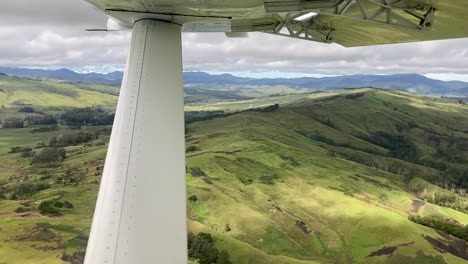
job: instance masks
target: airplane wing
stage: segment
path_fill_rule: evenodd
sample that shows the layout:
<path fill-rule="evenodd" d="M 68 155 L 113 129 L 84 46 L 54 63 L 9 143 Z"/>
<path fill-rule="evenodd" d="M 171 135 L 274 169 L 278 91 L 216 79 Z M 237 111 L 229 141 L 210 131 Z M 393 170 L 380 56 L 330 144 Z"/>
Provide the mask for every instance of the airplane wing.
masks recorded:
<path fill-rule="evenodd" d="M 85 259 L 85 264 L 135 263 L 142 264 L 157 263 L 178 264 L 187 263 L 186 197 L 185 186 L 185 162 L 181 32 L 226 32 L 228 36 L 235 37 L 243 36 L 245 32 L 262 32 L 288 37 L 326 43 L 336 43 L 348 47 L 468 37 L 468 24 L 464 18 L 468 11 L 468 2 L 464 0 L 86 0 L 109 16 L 108 30 L 133 29 L 131 45 L 108 150 Z"/>
<path fill-rule="evenodd" d="M 249 32 L 258 31 L 296 38 L 322 42 L 335 43 L 348 47 L 445 39 L 468 37 L 468 24 L 464 19 L 468 12 L 468 3 L 464 0 L 234 0 L 87 0 L 92 4 L 116 19 L 125 27 L 131 27 L 134 21 L 140 18 L 149 16 L 163 20 L 170 20 L 183 25 L 182 30 L 186 32 Z"/>

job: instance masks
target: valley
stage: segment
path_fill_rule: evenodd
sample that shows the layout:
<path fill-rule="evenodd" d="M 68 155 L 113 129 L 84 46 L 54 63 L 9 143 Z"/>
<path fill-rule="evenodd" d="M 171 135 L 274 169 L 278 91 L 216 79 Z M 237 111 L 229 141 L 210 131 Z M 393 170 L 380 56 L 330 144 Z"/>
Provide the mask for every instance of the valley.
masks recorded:
<path fill-rule="evenodd" d="M 425 96 L 407 92 L 370 88 L 350 89 L 322 92 L 299 91 L 289 87 L 265 87 L 244 98 L 217 98 L 203 95 L 187 103 L 186 143 L 188 226 L 192 234 L 208 233 L 213 237 L 216 248 L 229 254 L 229 263 L 465 263 L 468 259 L 468 243 L 466 239 L 468 214 L 468 106 L 455 100 Z M 0 76 L 1 121 L 12 124 L 23 123 L 21 128 L 0 128 L 0 263 L 81 263 L 85 249 L 110 133 L 110 119 L 117 100 L 118 89 L 113 86 L 25 80 L 20 78 Z M 203 260 L 192 257 L 190 262 L 204 264 Z"/>

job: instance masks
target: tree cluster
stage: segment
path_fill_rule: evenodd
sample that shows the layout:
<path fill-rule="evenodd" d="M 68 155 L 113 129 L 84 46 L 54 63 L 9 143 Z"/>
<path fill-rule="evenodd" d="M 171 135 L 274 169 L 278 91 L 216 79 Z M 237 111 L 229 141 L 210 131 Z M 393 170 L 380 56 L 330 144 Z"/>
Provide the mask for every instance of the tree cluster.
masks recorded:
<path fill-rule="evenodd" d="M 278 104 L 274 104 L 269 106 L 263 107 L 254 108 L 241 111 L 230 112 L 216 111 L 198 111 L 186 112 L 185 115 L 185 123 L 188 124 L 202 121 L 211 120 L 215 118 L 225 118 L 230 116 L 233 115 L 245 112 L 258 112 L 263 113 L 272 112 L 278 109 L 279 109 L 280 105 Z"/>
<path fill-rule="evenodd" d="M 10 118 L 3 120 L 2 125 L 3 128 L 24 128 L 24 121 L 22 119 L 18 118 Z"/>
<path fill-rule="evenodd" d="M 0 185 L 0 195 L 3 199 L 18 200 L 23 200 L 28 198 L 39 192 L 50 188 L 50 184 L 42 182 L 18 182 L 14 183 L 9 183 Z"/>
<path fill-rule="evenodd" d="M 31 152 L 32 150 L 32 148 L 28 147 L 14 146 L 16 147 L 11 147 L 11 150 L 7 153 L 16 153 Z"/>
<path fill-rule="evenodd" d="M 25 120 L 23 120 L 26 125 L 56 125 L 58 122 L 57 118 L 51 115 L 36 115 L 32 116 L 28 116 L 23 119 Z"/>
<path fill-rule="evenodd" d="M 462 239 L 468 242 L 468 225 L 462 225 L 449 220 L 440 219 L 424 217 L 416 216 L 409 216 L 408 219 L 413 222 L 432 228 L 454 236 L 455 237 Z"/>
<path fill-rule="evenodd" d="M 231 257 L 227 251 L 222 251 L 218 250 L 215 246 L 215 242 L 213 238 L 210 234 L 206 233 L 200 233 L 195 235 L 191 232 L 188 236 L 188 252 L 189 258 L 198 259 L 200 264 L 229 264 L 231 263 L 229 259 Z"/>
<path fill-rule="evenodd" d="M 50 115 L 35 115 L 33 116 L 28 116 L 24 118 L 9 118 L 4 120 L 2 124 L 3 129 L 4 128 L 24 128 L 25 126 L 32 125 L 53 125 L 55 126 L 58 122 L 58 121 L 54 116 Z"/>
<path fill-rule="evenodd" d="M 29 106 L 24 106 L 26 107 L 22 107 L 17 110 L 20 113 L 35 113 L 36 111 L 33 107 Z"/>
<path fill-rule="evenodd" d="M 32 163 L 35 164 L 45 163 L 56 162 L 61 162 L 65 159 L 66 155 L 66 153 L 65 149 L 61 148 L 43 148 L 39 153 L 35 153 L 33 157 Z"/>
<path fill-rule="evenodd" d="M 388 155 L 390 157 L 410 162 L 415 163 L 419 162 L 419 152 L 415 144 L 410 140 L 403 136 L 399 135 L 394 135 L 384 132 L 377 132 L 372 135 L 372 138 L 367 140 L 376 145 L 380 146 L 389 150 Z"/>
<path fill-rule="evenodd" d="M 65 134 L 57 136 L 52 137 L 49 141 L 49 147 L 62 147 L 79 145 L 80 144 L 89 142 L 96 139 L 96 134 L 88 132 L 78 132 L 80 133 L 70 134 Z"/>
<path fill-rule="evenodd" d="M 115 114 L 101 108 L 76 108 L 78 109 L 73 109 L 66 112 L 61 115 L 61 118 L 66 125 L 73 126 L 86 126 L 109 125 L 113 125 L 114 115 Z"/>
<path fill-rule="evenodd" d="M 279 104 L 275 104 L 268 106 L 264 107 L 249 109 L 245 111 L 256 112 L 260 112 L 264 113 L 268 112 L 272 112 L 280 108 Z"/>
<path fill-rule="evenodd" d="M 70 168 L 72 169 L 67 169 L 64 173 L 54 179 L 57 184 L 70 185 L 77 185 L 85 178 L 85 174 L 84 172 L 79 170 L 79 168 Z"/>
<path fill-rule="evenodd" d="M 461 212 L 468 213 L 468 206 L 466 198 L 466 193 L 465 189 L 461 189 L 449 188 L 449 186 L 444 186 L 446 190 L 434 191 L 428 191 L 428 184 L 423 182 L 415 181 L 410 181 L 408 185 L 409 189 L 417 195 L 421 199 L 430 203 L 445 207 L 451 208 L 457 210 Z"/>
<path fill-rule="evenodd" d="M 54 205 L 55 202 L 51 200 L 49 200 L 41 202 L 39 206 L 38 207 L 39 212 L 42 214 L 59 214 L 59 211 Z"/>

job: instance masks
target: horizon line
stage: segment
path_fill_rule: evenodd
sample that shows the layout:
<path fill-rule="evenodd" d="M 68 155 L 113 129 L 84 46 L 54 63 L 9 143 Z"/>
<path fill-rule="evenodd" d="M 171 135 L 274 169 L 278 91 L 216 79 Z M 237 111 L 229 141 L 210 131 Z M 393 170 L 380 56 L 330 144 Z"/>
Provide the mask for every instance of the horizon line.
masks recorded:
<path fill-rule="evenodd" d="M 326 78 L 335 77 L 358 76 L 360 75 L 365 76 L 380 76 L 403 75 L 417 75 L 432 79 L 446 82 L 453 81 L 468 82 L 468 74 L 448 73 L 422 73 L 410 72 L 406 73 L 402 72 L 390 73 L 360 73 L 338 74 L 321 74 L 313 73 L 291 72 L 282 72 L 276 71 L 266 72 L 244 71 L 228 71 L 206 70 L 184 70 L 184 73 L 204 73 L 215 76 L 225 75 L 229 75 L 240 78 L 263 79 L 288 79 L 311 78 Z M 103 72 L 95 71 L 81 71 L 66 67 L 47 68 L 41 67 L 29 67 L 7 66 L 0 66 L 0 68 L 35 70 L 52 71 L 67 70 L 79 74 L 100 74 L 104 75 L 118 72 L 123 73 L 124 71 L 119 69 L 114 71 Z"/>

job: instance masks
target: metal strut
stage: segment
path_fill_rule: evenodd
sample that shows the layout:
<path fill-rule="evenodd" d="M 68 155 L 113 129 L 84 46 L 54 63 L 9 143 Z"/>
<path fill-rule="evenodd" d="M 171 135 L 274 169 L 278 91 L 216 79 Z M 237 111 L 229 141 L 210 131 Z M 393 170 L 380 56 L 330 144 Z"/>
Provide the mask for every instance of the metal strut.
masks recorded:
<path fill-rule="evenodd" d="M 329 9 L 321 9 L 320 13 L 325 14 L 339 16 L 370 22 L 384 24 L 406 29 L 422 31 L 431 29 L 436 9 L 425 2 L 413 0 L 343 0 L 341 3 L 334 7 Z"/>
<path fill-rule="evenodd" d="M 134 263 L 143 264 L 156 263 L 187 264 L 186 230 L 184 114 L 183 103 L 181 29 L 180 25 L 162 21 L 145 19 L 137 21 L 134 25 L 131 46 L 104 169 L 85 260 L 85 264 L 101 264 L 112 263 L 125 264 Z"/>
<path fill-rule="evenodd" d="M 333 39 L 334 28 L 323 23 L 319 20 L 318 16 L 313 16 L 306 20 L 302 21 L 296 19 L 304 14 L 297 14 L 293 16 L 287 14 L 285 18 L 278 15 L 273 16 L 277 22 L 272 32 L 266 32 L 277 35 L 313 41 L 318 42 L 328 43 L 332 43 Z"/>
<path fill-rule="evenodd" d="M 334 27 L 321 22 L 321 15 L 335 16 L 348 18 L 365 22 L 381 24 L 410 30 L 421 31 L 428 31 L 432 26 L 436 9 L 429 4 L 420 0 L 331 0 L 327 1 L 323 0 L 299 0 L 295 1 L 274 1 L 265 3 L 265 10 L 270 13 L 275 13 L 273 17 L 277 22 L 272 28 L 262 31 L 278 35 L 315 41 L 328 43 L 333 42 Z M 298 21 L 295 19 L 308 14 L 313 14 L 305 21 Z"/>

